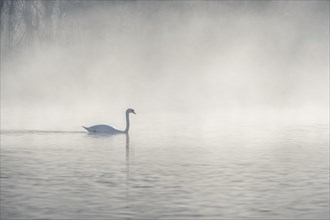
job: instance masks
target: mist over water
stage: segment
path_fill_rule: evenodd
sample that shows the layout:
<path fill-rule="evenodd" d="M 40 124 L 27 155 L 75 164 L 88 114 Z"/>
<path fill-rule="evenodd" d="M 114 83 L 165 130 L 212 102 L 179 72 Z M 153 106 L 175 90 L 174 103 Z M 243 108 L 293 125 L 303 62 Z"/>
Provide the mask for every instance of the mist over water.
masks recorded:
<path fill-rule="evenodd" d="M 315 120 L 327 122 L 329 106 L 329 3 L 325 1 L 305 2 L 197 2 L 109 2 L 99 7 L 100 2 L 93 1 L 83 10 L 72 10 L 63 26 L 64 38 L 32 44 L 12 55 L 2 54 L 1 81 L 1 129 L 10 129 L 79 130 L 81 125 L 100 123 L 124 124 L 124 112 L 127 107 L 135 108 L 140 117 L 136 119 L 151 123 L 156 114 L 166 122 L 174 115 L 184 121 L 186 117 L 195 117 L 199 124 L 210 121 L 216 122 L 230 119 L 241 121 Z"/>
<path fill-rule="evenodd" d="M 329 1 L 28 1 L 0 1 L 1 24 L 1 219 L 238 219 L 329 219 Z M 19 47 L 6 47 L 10 18 L 5 16 L 15 2 L 17 11 L 36 8 L 46 11 L 53 7 L 52 16 L 40 13 L 30 24 L 41 18 L 39 31 L 29 43 Z M 131 126 L 128 135 L 102 135 L 87 133 L 81 126 L 107 124 L 123 130 L 125 126 L 125 112 L 126 108 L 133 108 L 137 114 L 130 114 Z M 19 42 L 19 33 L 11 43 Z M 23 26 L 17 25 L 18 30 L 24 30 Z"/>

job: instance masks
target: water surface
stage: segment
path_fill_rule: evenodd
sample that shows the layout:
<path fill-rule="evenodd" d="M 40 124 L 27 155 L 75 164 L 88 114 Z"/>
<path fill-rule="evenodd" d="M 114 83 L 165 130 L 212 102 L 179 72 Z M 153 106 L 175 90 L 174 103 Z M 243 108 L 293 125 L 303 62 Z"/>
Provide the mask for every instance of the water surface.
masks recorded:
<path fill-rule="evenodd" d="M 329 219 L 329 124 L 315 124 L 259 125 L 241 125 L 197 127 L 188 125 L 180 125 L 180 129 L 157 128 L 151 124 L 133 128 L 129 137 L 125 135 L 110 136 L 106 135 L 91 135 L 84 132 L 44 131 L 19 131 L 7 130 L 1 132 L 1 219 L 33 219 L 37 218 L 58 219 L 215 219 L 242 219 L 246 218 L 275 219 Z"/>

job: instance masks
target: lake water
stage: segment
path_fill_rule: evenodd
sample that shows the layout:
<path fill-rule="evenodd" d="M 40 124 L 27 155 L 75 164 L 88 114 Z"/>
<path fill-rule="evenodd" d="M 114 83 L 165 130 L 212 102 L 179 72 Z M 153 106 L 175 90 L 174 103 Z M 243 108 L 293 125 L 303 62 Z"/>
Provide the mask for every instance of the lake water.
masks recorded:
<path fill-rule="evenodd" d="M 132 127 L 129 137 L 125 135 L 110 136 L 104 135 L 90 135 L 82 130 L 74 132 L 48 131 L 21 131 L 5 130 L 1 132 L 1 219 L 160 219 L 282 219 L 329 219 L 329 125 L 316 123 L 298 124 L 287 124 L 235 124 L 220 126 L 195 127 L 188 124 L 172 129 L 165 127 L 158 129 L 152 124 Z"/>

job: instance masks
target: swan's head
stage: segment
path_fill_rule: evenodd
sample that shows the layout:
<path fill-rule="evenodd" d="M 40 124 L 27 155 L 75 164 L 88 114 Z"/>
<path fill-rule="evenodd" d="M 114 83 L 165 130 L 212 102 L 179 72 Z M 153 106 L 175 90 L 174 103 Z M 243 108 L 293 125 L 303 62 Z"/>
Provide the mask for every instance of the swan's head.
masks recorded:
<path fill-rule="evenodd" d="M 126 112 L 127 114 L 131 113 L 136 114 L 134 110 L 135 109 L 127 109 Z"/>

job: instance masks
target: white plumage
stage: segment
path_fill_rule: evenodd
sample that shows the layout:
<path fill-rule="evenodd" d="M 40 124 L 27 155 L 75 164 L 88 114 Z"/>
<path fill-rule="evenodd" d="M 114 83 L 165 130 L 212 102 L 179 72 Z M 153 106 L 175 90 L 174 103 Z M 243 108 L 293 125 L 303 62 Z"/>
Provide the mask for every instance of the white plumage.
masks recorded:
<path fill-rule="evenodd" d="M 136 114 L 134 110 L 132 109 L 127 109 L 126 112 L 126 129 L 122 131 L 123 130 L 119 130 L 111 126 L 107 125 L 102 125 L 104 124 L 99 125 L 95 125 L 90 127 L 87 127 L 81 126 L 89 132 L 92 133 L 103 133 L 116 134 L 125 133 L 127 134 L 129 130 L 130 124 L 129 117 L 129 113 L 131 113 Z"/>

